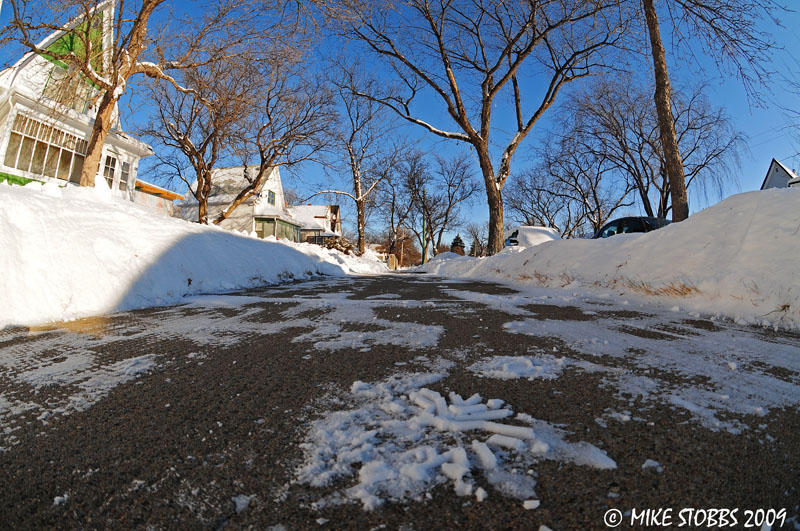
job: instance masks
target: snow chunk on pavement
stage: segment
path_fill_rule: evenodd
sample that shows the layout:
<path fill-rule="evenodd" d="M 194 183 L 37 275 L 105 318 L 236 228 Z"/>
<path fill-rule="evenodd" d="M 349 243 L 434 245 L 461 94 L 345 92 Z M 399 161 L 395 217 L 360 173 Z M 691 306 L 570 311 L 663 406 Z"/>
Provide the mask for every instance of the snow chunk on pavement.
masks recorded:
<path fill-rule="evenodd" d="M 248 508 L 251 501 L 256 496 L 252 495 L 248 495 L 240 494 L 231 498 L 235 506 L 235 511 L 237 514 L 243 511 Z"/>
<path fill-rule="evenodd" d="M 65 492 L 62 496 L 58 496 L 54 497 L 53 507 L 54 506 L 58 506 L 66 504 L 66 503 L 69 499 L 69 494 Z"/>
<path fill-rule="evenodd" d="M 646 470 L 652 469 L 659 473 L 663 472 L 663 468 L 660 463 L 652 459 L 648 459 L 642 464 L 641 469 Z"/>
<path fill-rule="evenodd" d="M 468 370 L 487 377 L 501 379 L 529 378 L 557 379 L 567 362 L 565 357 L 559 358 L 549 355 L 542 356 L 497 356 L 482 360 L 470 366 Z"/>
<path fill-rule="evenodd" d="M 342 488 L 316 502 L 316 507 L 359 501 L 365 510 L 372 510 L 389 501 L 421 500 L 436 485 L 451 484 L 457 496 L 475 496 L 479 502 L 488 494 L 474 484 L 475 474 L 483 474 L 487 482 L 503 495 L 526 501 L 535 497 L 535 479 L 518 470 L 531 468 L 538 459 L 555 459 L 603 469 L 615 468 L 617 464 L 601 450 L 586 442 L 571 443 L 563 439 L 567 432 L 526 415 L 533 422 L 531 427 L 497 422 L 513 415 L 511 407 L 499 399 L 484 400 L 477 394 L 466 399 L 452 391 L 447 398 L 425 386 L 445 378 L 443 373 L 398 374 L 372 385 L 358 381 L 351 386 L 351 396 L 361 405 L 355 409 L 322 413 L 320 419 L 313 422 L 301 447 L 305 455 L 304 464 L 296 471 L 296 481 L 316 487 L 336 486 L 341 478 L 355 478 L 356 484 L 348 488 Z M 456 434 L 470 433 L 468 440 Z"/>
<path fill-rule="evenodd" d="M 527 500 L 523 502 L 523 507 L 527 510 L 532 510 L 538 508 L 540 505 L 540 500 Z"/>

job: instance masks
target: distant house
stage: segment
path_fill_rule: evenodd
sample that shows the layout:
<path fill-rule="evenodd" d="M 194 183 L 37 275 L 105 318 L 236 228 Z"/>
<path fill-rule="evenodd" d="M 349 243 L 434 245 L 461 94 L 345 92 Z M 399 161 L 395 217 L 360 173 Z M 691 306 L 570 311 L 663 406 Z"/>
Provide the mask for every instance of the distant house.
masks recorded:
<path fill-rule="evenodd" d="M 227 229 L 248 233 L 254 233 L 262 239 L 271 236 L 296 242 L 307 242 L 311 237 L 311 243 L 322 243 L 328 237 L 341 235 L 341 222 L 338 205 L 289 207 L 286 202 L 279 167 L 274 167 L 268 170 L 268 175 L 255 195 L 238 206 L 229 217 L 222 221 L 220 226 Z M 255 176 L 255 169 L 243 166 L 216 169 L 212 174 L 212 186 L 208 202 L 208 218 L 211 223 L 235 198 L 238 194 Z M 198 221 L 198 202 L 191 193 L 187 193 L 184 201 L 178 203 L 176 216 L 191 221 Z"/>
<path fill-rule="evenodd" d="M 773 188 L 784 188 L 790 186 L 795 186 L 800 185 L 800 178 L 797 174 L 775 159 L 773 158 L 761 187 L 762 190 Z"/>
<path fill-rule="evenodd" d="M 81 76 L 68 72 L 68 65 L 49 57 L 28 52 L 11 67 L 0 71 L 0 179 L 18 184 L 25 184 L 32 181 L 50 181 L 78 185 L 97 109 L 93 103 L 99 100 L 97 89 Z M 162 203 L 137 196 L 150 193 L 137 187 L 137 172 L 140 159 L 153 154 L 151 147 L 122 131 L 119 112 L 115 108 L 110 131 L 103 149 L 98 175 L 103 177 L 115 196 L 139 203 L 157 203 L 159 209 L 169 208 L 163 201 L 172 202 L 162 194 Z M 95 12 L 93 21 L 101 30 L 96 33 L 97 48 L 102 50 L 103 64 L 109 64 L 111 50 L 112 28 L 111 21 L 113 2 L 106 2 Z M 40 48 L 68 50 L 76 46 L 70 32 L 56 31 L 39 43 Z M 76 20 L 76 27 L 82 20 Z"/>
<path fill-rule="evenodd" d="M 335 237 L 340 237 L 342 233 L 340 210 L 338 205 L 309 205 L 288 206 L 291 216 L 301 223 L 301 241 L 311 243 L 324 244 L 327 239 Z"/>
<path fill-rule="evenodd" d="M 293 218 L 286 207 L 280 174 L 278 167 L 268 169 L 268 175 L 255 195 L 238 206 L 229 217 L 219 225 L 224 228 L 249 233 L 255 232 L 260 238 L 272 236 L 293 241 L 301 241 L 301 223 Z M 215 169 L 212 175 L 212 186 L 208 203 L 208 217 L 210 222 L 215 218 L 235 199 L 238 194 L 255 176 L 255 169 L 244 166 Z M 177 215 L 185 220 L 198 221 L 198 202 L 190 192 L 185 200 L 179 203 Z"/>

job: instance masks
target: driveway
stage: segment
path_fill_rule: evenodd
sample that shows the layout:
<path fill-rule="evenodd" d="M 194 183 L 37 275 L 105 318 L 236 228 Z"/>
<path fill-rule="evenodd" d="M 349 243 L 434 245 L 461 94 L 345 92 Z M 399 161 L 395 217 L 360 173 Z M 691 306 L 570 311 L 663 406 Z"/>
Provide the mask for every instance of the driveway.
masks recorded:
<path fill-rule="evenodd" d="M 135 311 L 35 329 L 6 329 L 0 336 L 0 528 L 360 528 L 455 528 L 578 529 L 690 523 L 702 528 L 711 523 L 798 525 L 800 494 L 800 335 L 742 326 L 673 308 L 646 307 L 630 301 L 549 290 L 519 292 L 500 285 L 409 275 L 312 281 L 231 295 L 199 297 L 182 306 Z"/>

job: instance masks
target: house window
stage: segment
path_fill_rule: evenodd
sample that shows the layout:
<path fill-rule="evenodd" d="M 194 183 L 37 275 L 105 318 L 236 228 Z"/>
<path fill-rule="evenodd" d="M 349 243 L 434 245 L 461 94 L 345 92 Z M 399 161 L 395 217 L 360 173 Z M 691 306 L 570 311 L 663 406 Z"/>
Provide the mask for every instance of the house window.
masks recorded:
<path fill-rule="evenodd" d="M 116 158 L 109 155 L 105 158 L 104 175 L 108 183 L 110 189 L 113 187 L 114 175 L 115 174 Z"/>
<path fill-rule="evenodd" d="M 4 165 L 40 176 L 54 177 L 76 183 L 80 183 L 80 176 L 87 148 L 87 141 L 73 135 L 34 119 L 18 114 L 15 118 L 4 158 Z"/>
<path fill-rule="evenodd" d="M 123 162 L 122 164 L 120 180 L 119 185 L 119 190 L 123 191 L 127 190 L 128 186 L 129 179 L 130 173 L 130 164 L 127 162 Z"/>
<path fill-rule="evenodd" d="M 268 203 L 274 206 L 276 201 L 276 197 L 274 192 L 272 191 L 268 191 L 268 198 L 267 196 Z"/>
<path fill-rule="evenodd" d="M 86 80 L 83 75 L 73 67 L 69 71 L 65 68 L 59 65 L 53 65 L 42 95 L 47 98 L 57 102 L 81 113 L 87 112 L 92 94 L 92 87 Z"/>
<path fill-rule="evenodd" d="M 255 228 L 256 233 L 259 238 L 264 238 L 275 234 L 275 224 L 276 220 L 267 218 L 255 218 L 254 222 Z"/>

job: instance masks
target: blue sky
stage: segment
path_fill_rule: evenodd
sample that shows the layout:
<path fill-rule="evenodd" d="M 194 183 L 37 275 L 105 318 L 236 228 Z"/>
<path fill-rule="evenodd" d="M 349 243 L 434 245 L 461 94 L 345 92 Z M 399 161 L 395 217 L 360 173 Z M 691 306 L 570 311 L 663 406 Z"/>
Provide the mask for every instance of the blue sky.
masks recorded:
<path fill-rule="evenodd" d="M 707 92 L 713 102 L 725 108 L 733 124 L 745 137 L 744 148 L 740 154 L 740 168 L 723 190 L 723 197 L 742 191 L 758 190 L 773 156 L 790 167 L 800 169 L 800 130 L 796 125 L 800 118 L 800 96 L 782 81 L 785 76 L 800 76 L 800 40 L 800 36 L 793 30 L 800 26 L 800 13 L 783 14 L 780 27 L 764 23 L 782 49 L 776 52 L 772 65 L 776 75 L 764 95 L 764 105 L 759 107 L 750 102 L 738 80 L 720 73 L 712 66 L 681 63 L 677 60 L 675 50 L 669 49 L 667 58 L 673 83 L 693 84 L 705 81 Z M 329 187 L 331 179 L 318 164 L 308 163 L 289 171 L 282 171 L 285 186 L 296 188 L 303 195 L 308 195 L 323 186 Z M 421 146 L 432 151 L 448 153 L 458 149 L 466 149 L 463 145 L 439 139 L 417 127 L 407 125 L 398 118 L 398 130 L 412 138 L 420 139 Z M 539 138 L 553 124 L 549 121 L 555 109 L 551 109 L 523 143 L 514 158 L 511 169 L 519 171 L 528 165 L 526 152 L 535 146 Z M 484 192 L 480 192 L 468 214 L 469 219 L 484 222 L 488 217 Z M 437 102 L 427 106 L 431 111 L 425 118 L 446 128 L 449 122 L 443 108 Z M 693 213 L 721 199 L 714 194 L 707 198 L 693 196 L 690 189 L 690 206 Z M 19 48 L 7 45 L 0 55 L 5 64 L 14 60 Z M 338 200 L 342 204 L 346 221 L 354 219 L 354 210 L 345 197 Z M 131 92 L 126 98 L 134 108 L 140 108 L 136 92 Z M 127 110 L 123 108 L 124 125 L 129 125 L 138 120 L 126 115 Z M 178 10 L 189 6 L 195 2 L 178 1 Z M 797 110 L 798 115 L 792 117 L 785 108 Z M 0 14 L 1 21 L 7 20 L 7 12 Z M 476 162 L 476 179 L 480 177 Z"/>
<path fill-rule="evenodd" d="M 690 212 L 697 212 L 732 194 L 759 189 L 772 158 L 776 158 L 791 168 L 800 168 L 800 95 L 787 84 L 785 79 L 800 75 L 800 35 L 795 31 L 800 25 L 800 14 L 794 12 L 783 14 L 780 28 L 767 21 L 763 23 L 780 49 L 775 51 L 770 69 L 775 73 L 768 87 L 758 89 L 762 94 L 762 104 L 749 100 L 740 81 L 736 78 L 718 71 L 710 59 L 698 55 L 692 63 L 679 48 L 668 47 L 668 64 L 673 84 L 688 86 L 704 83 L 709 100 L 726 111 L 734 128 L 745 137 L 739 155 L 739 167 L 734 167 L 720 195 L 710 191 L 707 196 L 690 192 Z M 521 146 L 512 162 L 512 171 L 522 171 L 529 163 L 527 153 L 552 126 L 555 108 L 549 110 Z M 419 139 L 423 146 L 433 152 L 447 153 L 464 145 L 438 138 L 416 126 L 407 125 L 398 117 L 398 127 L 411 137 Z M 307 165 L 298 169 L 299 181 L 290 176 L 283 179 L 285 183 L 295 183 L 299 188 L 323 178 L 319 169 Z M 444 129 L 451 123 L 442 106 L 437 103 L 425 106 L 431 111 L 423 117 Z M 481 192 L 467 214 L 470 219 L 483 222 L 489 218 L 485 201 L 485 192 Z M 341 200 L 346 216 L 351 212 L 350 206 Z M 642 214 L 640 207 L 634 207 L 627 213 Z M 794 109 L 798 114 L 793 116 L 785 109 Z M 495 125 L 501 116 L 496 112 Z M 480 178 L 476 161 L 476 177 Z M 652 73 L 648 71 L 643 74 L 652 77 Z M 644 66 L 650 65 L 648 56 Z M 498 141 L 502 134 L 497 134 Z"/>

